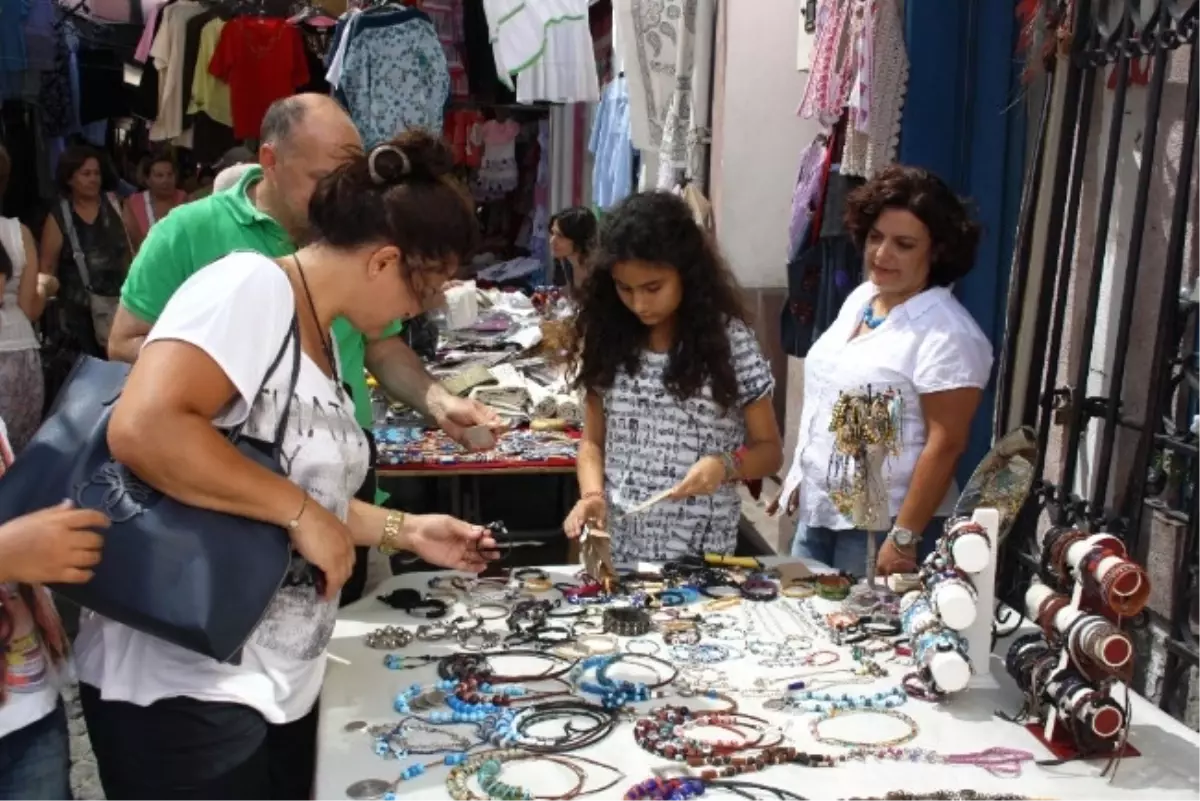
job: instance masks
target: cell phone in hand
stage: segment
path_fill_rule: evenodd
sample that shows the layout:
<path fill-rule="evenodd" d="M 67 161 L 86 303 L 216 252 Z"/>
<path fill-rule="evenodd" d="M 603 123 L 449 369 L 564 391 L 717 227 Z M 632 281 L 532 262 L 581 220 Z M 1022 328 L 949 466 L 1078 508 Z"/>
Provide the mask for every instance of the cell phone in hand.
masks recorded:
<path fill-rule="evenodd" d="M 464 437 L 469 447 L 474 450 L 488 450 L 494 447 L 496 443 L 495 435 L 489 427 L 485 425 L 478 425 L 465 429 Z"/>

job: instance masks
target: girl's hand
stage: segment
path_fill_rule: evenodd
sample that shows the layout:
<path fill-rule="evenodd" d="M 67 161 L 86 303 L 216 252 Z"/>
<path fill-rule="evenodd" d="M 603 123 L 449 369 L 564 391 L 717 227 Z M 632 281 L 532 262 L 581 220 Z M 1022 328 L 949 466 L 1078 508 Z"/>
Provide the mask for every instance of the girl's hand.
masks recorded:
<path fill-rule="evenodd" d="M 693 465 L 684 478 L 671 492 L 669 497 L 674 500 L 682 500 L 690 497 L 711 495 L 718 491 L 727 479 L 725 463 L 719 458 L 711 455 L 703 457 Z"/>
<path fill-rule="evenodd" d="M 581 498 L 575 505 L 564 522 L 563 528 L 568 538 L 574 539 L 580 537 L 584 524 L 594 524 L 597 528 L 604 530 L 607 520 L 607 508 L 605 498 L 601 495 L 590 495 L 589 497 Z"/>
<path fill-rule="evenodd" d="M 792 516 L 798 507 L 799 495 L 799 487 L 795 487 L 788 496 L 784 507 L 786 516 Z M 775 516 L 779 511 L 783 495 L 781 490 L 770 503 L 765 510 L 768 516 Z"/>

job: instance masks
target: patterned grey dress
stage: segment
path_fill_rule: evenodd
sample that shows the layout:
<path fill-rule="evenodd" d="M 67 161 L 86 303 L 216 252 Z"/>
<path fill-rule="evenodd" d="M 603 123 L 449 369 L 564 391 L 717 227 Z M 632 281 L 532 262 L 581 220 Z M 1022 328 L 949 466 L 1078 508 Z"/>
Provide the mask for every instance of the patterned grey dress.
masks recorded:
<path fill-rule="evenodd" d="M 696 396 L 681 402 L 664 387 L 663 374 L 670 356 L 646 351 L 635 375 L 620 370 L 612 388 L 603 395 L 606 430 L 605 451 L 605 489 L 614 562 L 663 561 L 706 552 L 733 553 L 741 507 L 735 486 L 725 484 L 715 495 L 660 503 L 639 515 L 622 519 L 623 513 L 682 480 L 693 465 L 703 456 L 731 453 L 745 443 L 744 408 L 774 391 L 774 380 L 753 333 L 742 321 L 732 321 L 727 327 L 738 385 L 738 406 L 725 412 L 713 401 L 710 385 Z"/>

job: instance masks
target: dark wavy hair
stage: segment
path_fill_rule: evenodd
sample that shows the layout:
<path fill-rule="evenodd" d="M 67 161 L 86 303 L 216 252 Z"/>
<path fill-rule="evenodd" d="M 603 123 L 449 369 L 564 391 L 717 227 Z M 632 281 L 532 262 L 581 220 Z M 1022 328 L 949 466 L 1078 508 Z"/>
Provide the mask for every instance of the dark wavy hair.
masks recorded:
<path fill-rule="evenodd" d="M 924 223 L 930 233 L 932 261 L 929 278 L 929 286 L 948 286 L 969 273 L 973 266 L 981 232 L 979 224 L 973 219 L 966 203 L 938 176 L 923 168 L 892 164 L 884 169 L 868 182 L 852 191 L 848 197 L 844 219 L 848 230 L 857 245 L 863 247 L 872 227 L 885 209 L 906 209 Z"/>
<path fill-rule="evenodd" d="M 620 369 L 632 375 L 637 373 L 650 331 L 620 299 L 611 272 L 621 262 L 636 260 L 669 266 L 679 272 L 682 288 L 681 304 L 676 312 L 675 339 L 664 375 L 667 390 L 681 400 L 696 396 L 710 381 L 714 401 L 727 410 L 737 403 L 738 387 L 726 325 L 732 320 L 747 320 L 738 285 L 709 236 L 696 223 L 688 206 L 678 197 L 668 192 L 649 192 L 630 196 L 604 216 L 590 275 L 581 289 L 579 312 L 575 321 L 571 363 L 577 371 L 576 386 L 598 393 L 611 388 Z"/>
<path fill-rule="evenodd" d="M 582 258 L 586 259 L 594 247 L 597 229 L 597 222 L 595 214 L 589 209 L 585 207 L 571 207 L 556 213 L 550 219 L 550 227 L 553 228 L 556 224 L 561 234 L 573 244 Z"/>

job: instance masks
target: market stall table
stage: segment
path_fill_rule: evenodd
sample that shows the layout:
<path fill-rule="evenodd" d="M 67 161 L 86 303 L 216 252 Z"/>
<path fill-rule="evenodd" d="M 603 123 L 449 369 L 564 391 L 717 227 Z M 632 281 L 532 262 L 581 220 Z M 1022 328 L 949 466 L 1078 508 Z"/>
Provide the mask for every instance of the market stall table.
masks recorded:
<path fill-rule="evenodd" d="M 1200 792 L 1200 745 L 1197 734 L 1138 696 L 1133 696 L 1130 742 L 1142 756 L 1123 759 L 1112 783 L 1101 777 L 1104 759 L 1044 766 L 1025 761 L 1021 778 L 1001 778 L 975 765 L 934 764 L 866 759 L 823 769 L 778 764 L 743 779 L 787 789 L 809 798 L 877 797 L 898 789 L 912 793 L 968 789 L 981 793 L 1011 793 L 1037 797 L 1094 799 L 1098 798 L 1195 799 Z M 351 785 L 365 779 L 396 780 L 408 764 L 440 762 L 440 755 L 384 759 L 374 753 L 374 738 L 363 730 L 364 725 L 396 723 L 401 716 L 392 710 L 395 696 L 417 682 L 428 687 L 438 682 L 434 665 L 396 671 L 383 667 L 384 651 L 368 648 L 363 637 L 382 625 L 413 627 L 427 621 L 388 607 L 376 598 L 404 586 L 426 591 L 430 577 L 454 575 L 425 573 L 396 576 L 358 603 L 341 611 L 329 649 L 329 664 L 321 699 L 316 782 L 316 798 L 345 798 Z M 1037 761 L 1053 757 L 1024 727 L 997 718 L 996 712 L 1016 713 L 1022 698 L 1003 669 L 1007 642 L 1000 642 L 990 662 L 999 690 L 972 689 L 938 705 L 910 699 L 896 710 L 915 722 L 918 735 L 904 746 L 950 755 L 1000 748 L 1030 752 Z M 606 791 L 583 797 L 616 799 L 663 767 L 678 771 L 679 764 L 655 757 L 634 743 L 632 722 L 624 721 L 602 741 L 575 753 L 620 768 L 626 775 Z M 764 697 L 739 697 L 739 710 L 771 719 L 798 750 L 824 754 L 842 754 L 845 749 L 815 741 L 809 727 L 813 715 L 763 711 Z M 504 768 L 504 781 L 527 785 L 534 796 L 564 794 L 575 782 L 574 773 L 552 763 L 536 761 Z M 905 734 L 902 719 L 880 720 L 873 714 L 822 723 L 821 737 L 875 741 Z M 396 782 L 396 799 L 448 798 L 447 767 L 439 764 L 410 780 Z M 764 613 L 751 607 L 802 603 L 783 597 L 766 604 L 742 603 L 746 624 L 765 637 L 801 632 L 784 629 L 795 616 L 785 611 Z M 794 675 L 796 670 L 763 669 L 755 656 L 713 665 L 740 687 L 749 687 L 758 676 Z M 722 701 L 678 696 L 668 688 L 666 697 L 636 704 L 639 713 L 667 703 L 718 709 Z M 420 654 L 444 655 L 461 649 L 454 641 L 416 642 L 396 653 L 402 657 Z M 878 691 L 883 685 L 896 686 L 907 668 L 883 663 L 891 675 L 875 684 L 848 688 L 855 692 Z M 572 582 L 579 566 L 545 567 L 552 582 Z M 613 775 L 586 762 L 590 788 L 610 782 Z M 466 612 L 460 599 L 446 619 Z M 849 651 L 818 641 L 813 649 Z M 487 626 L 504 628 L 502 619 Z"/>
<path fill-rule="evenodd" d="M 486 522 L 488 488 L 485 480 L 513 476 L 544 477 L 545 493 L 538 491 L 538 498 L 550 499 L 555 519 L 554 527 L 532 531 L 522 529 L 518 520 L 511 530 L 525 538 L 559 537 L 561 520 L 565 518 L 577 498 L 574 451 L 579 437 L 578 431 L 534 433 L 523 431 L 504 432 L 499 439 L 500 449 L 482 453 L 470 453 L 453 445 L 442 431 L 430 430 L 422 432 L 420 440 L 397 445 L 389 452 L 388 433 L 397 427 L 376 427 L 375 438 L 381 445 L 380 461 L 377 472 L 381 487 L 390 494 L 402 491 L 401 482 L 414 479 L 428 479 L 446 482 L 449 504 L 444 509 L 453 516 L 476 522 Z M 519 458 L 513 453 L 514 441 L 529 440 L 537 442 L 539 438 L 546 443 L 563 445 L 545 458 Z"/>

